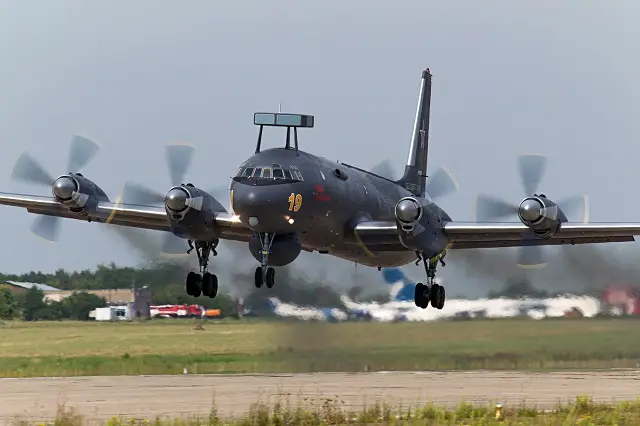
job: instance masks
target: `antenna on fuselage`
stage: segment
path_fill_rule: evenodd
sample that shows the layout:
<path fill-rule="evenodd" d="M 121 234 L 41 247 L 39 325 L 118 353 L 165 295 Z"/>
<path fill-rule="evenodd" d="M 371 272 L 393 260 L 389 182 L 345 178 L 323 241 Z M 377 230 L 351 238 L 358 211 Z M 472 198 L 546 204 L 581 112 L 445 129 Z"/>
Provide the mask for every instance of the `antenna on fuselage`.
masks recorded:
<path fill-rule="evenodd" d="M 291 149 L 290 132 L 292 127 L 294 130 L 294 141 L 296 154 L 299 155 L 298 149 L 299 151 L 297 128 L 299 127 L 314 128 L 314 116 L 309 115 L 284 113 L 278 112 L 280 113 L 254 113 L 254 124 L 259 126 L 259 133 L 256 147 L 255 154 L 259 154 L 261 147 L 261 143 L 264 126 L 279 127 L 287 127 L 286 143 L 285 148 L 287 149 Z M 281 102 L 279 105 L 279 111 L 281 108 Z"/>

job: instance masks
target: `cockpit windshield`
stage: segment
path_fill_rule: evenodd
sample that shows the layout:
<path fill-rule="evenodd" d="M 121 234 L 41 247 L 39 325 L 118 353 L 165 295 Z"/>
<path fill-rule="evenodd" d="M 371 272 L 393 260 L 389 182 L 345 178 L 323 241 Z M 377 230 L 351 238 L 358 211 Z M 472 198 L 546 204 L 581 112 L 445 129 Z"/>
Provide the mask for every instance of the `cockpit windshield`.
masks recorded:
<path fill-rule="evenodd" d="M 304 181 L 302 174 L 298 169 L 291 166 L 288 169 L 276 164 L 269 166 L 262 167 L 246 166 L 240 167 L 236 175 L 236 180 L 254 179 L 266 182 L 284 181 Z"/>

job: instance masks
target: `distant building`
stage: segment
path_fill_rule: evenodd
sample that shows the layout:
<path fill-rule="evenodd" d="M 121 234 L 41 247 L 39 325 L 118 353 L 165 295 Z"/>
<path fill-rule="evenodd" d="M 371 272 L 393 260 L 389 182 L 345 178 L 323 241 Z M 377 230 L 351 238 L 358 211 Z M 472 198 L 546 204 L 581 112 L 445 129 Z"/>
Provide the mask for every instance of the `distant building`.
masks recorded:
<path fill-rule="evenodd" d="M 51 286 L 45 284 L 25 282 L 7 281 L 0 281 L 0 287 L 9 288 L 14 294 L 18 294 L 26 291 L 31 288 L 35 287 L 44 292 L 56 292 L 61 290 Z"/>
<path fill-rule="evenodd" d="M 45 300 L 50 301 L 59 301 L 72 295 L 74 291 L 81 291 L 89 293 L 105 299 L 108 306 L 128 306 L 131 311 L 134 318 L 150 318 L 151 295 L 147 286 L 141 288 L 127 289 L 82 290 L 65 290 L 45 291 Z"/>

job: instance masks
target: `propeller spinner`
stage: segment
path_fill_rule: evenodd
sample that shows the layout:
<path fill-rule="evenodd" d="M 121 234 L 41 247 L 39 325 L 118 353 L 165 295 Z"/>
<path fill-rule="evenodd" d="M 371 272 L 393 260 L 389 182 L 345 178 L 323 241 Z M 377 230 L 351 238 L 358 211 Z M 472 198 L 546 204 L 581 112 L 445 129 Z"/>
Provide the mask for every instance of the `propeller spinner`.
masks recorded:
<path fill-rule="evenodd" d="M 476 222 L 493 222 L 519 216 L 525 220 L 533 222 L 539 218 L 541 206 L 535 199 L 527 198 L 519 204 L 515 204 L 487 195 L 479 194 L 476 201 Z M 522 186 L 527 197 L 534 196 L 546 197 L 545 195 L 536 193 L 545 171 L 547 158 L 541 155 L 523 155 L 518 158 L 518 170 Z M 588 223 L 588 199 L 586 195 L 579 195 L 565 198 L 555 203 L 561 209 L 569 220 Z M 525 267 L 545 266 L 545 262 L 541 246 L 520 246 L 518 266 Z"/>
<path fill-rule="evenodd" d="M 56 179 L 33 157 L 24 151 L 17 161 L 11 175 L 12 179 L 19 181 L 41 185 L 51 188 L 53 195 L 60 200 L 69 200 L 75 195 L 78 188 L 76 182 L 69 176 L 61 176 Z M 76 173 L 89 163 L 101 148 L 97 143 L 83 136 L 75 135 L 71 142 L 68 155 L 67 169 L 69 174 Z M 59 234 L 61 217 L 40 215 L 35 219 L 30 229 L 34 234 L 51 241 L 57 241 Z"/>

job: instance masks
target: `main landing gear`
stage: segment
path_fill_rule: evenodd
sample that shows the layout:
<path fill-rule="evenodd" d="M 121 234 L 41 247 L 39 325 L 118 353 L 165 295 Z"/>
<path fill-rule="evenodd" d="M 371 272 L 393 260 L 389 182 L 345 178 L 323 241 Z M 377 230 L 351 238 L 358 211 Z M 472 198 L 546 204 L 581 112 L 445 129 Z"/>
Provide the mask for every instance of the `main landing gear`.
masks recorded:
<path fill-rule="evenodd" d="M 189 240 L 188 242 L 190 249 L 186 252 L 189 253 L 195 248 L 197 255 L 200 267 L 200 274 L 193 272 L 189 272 L 187 276 L 185 286 L 187 294 L 194 297 L 198 297 L 202 294 L 211 298 L 215 298 L 218 291 L 218 280 L 216 275 L 208 272 L 208 263 L 210 254 L 217 256 L 216 248 L 219 242 L 218 239 L 212 243 L 195 241 L 195 247 L 193 241 Z"/>
<path fill-rule="evenodd" d="M 275 234 L 265 233 L 259 233 L 259 235 L 261 246 L 260 252 L 261 256 L 261 266 L 258 266 L 255 271 L 255 288 L 261 288 L 265 283 L 268 288 L 272 288 L 275 283 L 275 271 L 272 267 L 268 266 L 268 257 L 271 251 L 271 248 Z"/>
<path fill-rule="evenodd" d="M 443 259 L 445 254 L 426 259 L 421 256 L 420 253 L 417 253 L 418 259 L 416 265 L 422 260 L 424 264 L 427 275 L 427 284 L 417 283 L 415 288 L 414 299 L 415 305 L 423 309 L 427 308 L 429 304 L 437 309 L 441 310 L 444 306 L 445 300 L 445 291 L 444 287 L 435 283 L 435 279 L 436 267 L 439 260 L 443 267 L 446 265 Z"/>

